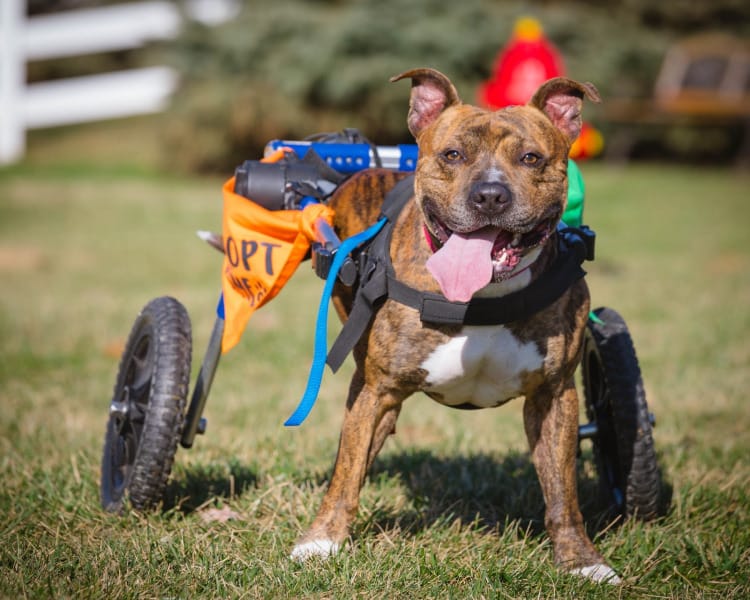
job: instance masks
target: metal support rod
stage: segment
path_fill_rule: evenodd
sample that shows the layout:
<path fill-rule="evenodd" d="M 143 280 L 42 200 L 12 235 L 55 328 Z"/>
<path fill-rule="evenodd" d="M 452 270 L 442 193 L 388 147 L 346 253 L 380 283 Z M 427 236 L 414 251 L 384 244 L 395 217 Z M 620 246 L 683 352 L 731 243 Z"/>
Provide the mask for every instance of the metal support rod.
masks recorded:
<path fill-rule="evenodd" d="M 324 218 L 320 217 L 314 222 L 314 231 L 317 241 L 322 247 L 325 255 L 325 259 L 320 255 L 313 254 L 313 266 L 315 267 L 317 274 L 323 278 L 327 278 L 329 268 L 334 256 L 342 242 L 331 225 Z M 346 257 L 340 268 L 338 275 L 338 279 L 345 285 L 349 286 L 353 285 L 356 280 L 357 274 L 357 267 L 351 257 Z M 321 271 L 315 263 L 319 260 L 326 260 L 325 268 Z"/>
<path fill-rule="evenodd" d="M 201 418 L 221 354 L 221 344 L 225 323 L 223 318 L 217 317 L 213 327 L 207 350 L 199 373 L 196 382 L 186 416 L 181 439 L 181 445 L 185 448 L 190 448 L 201 425 Z"/>
<path fill-rule="evenodd" d="M 341 245 L 341 241 L 333 229 L 326 220 L 321 217 L 314 222 L 314 228 L 317 240 L 320 243 L 330 250 L 336 250 Z"/>
<path fill-rule="evenodd" d="M 578 432 L 578 436 L 579 440 L 584 439 L 591 439 L 597 435 L 598 435 L 598 428 L 596 422 L 591 422 L 585 424 L 579 425 Z"/>

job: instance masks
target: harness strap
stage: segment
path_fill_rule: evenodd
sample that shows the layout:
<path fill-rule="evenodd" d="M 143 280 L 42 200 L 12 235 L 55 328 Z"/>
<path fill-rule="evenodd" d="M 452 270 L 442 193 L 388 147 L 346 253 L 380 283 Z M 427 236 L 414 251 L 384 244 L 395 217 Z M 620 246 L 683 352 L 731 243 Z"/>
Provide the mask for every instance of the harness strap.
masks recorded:
<path fill-rule="evenodd" d="M 388 270 L 383 266 L 390 265 L 390 242 L 393 225 L 404 206 L 412 198 L 414 176 L 411 175 L 400 181 L 387 193 L 382 206 L 380 220 L 385 219 L 386 223 L 380 233 L 373 241 L 365 254 L 361 255 L 359 282 L 351 312 L 329 352 L 326 362 L 335 373 L 367 329 L 377 308 L 385 301 L 389 291 Z"/>
<path fill-rule="evenodd" d="M 474 298 L 468 302 L 450 302 L 443 295 L 418 291 L 397 280 L 390 272 L 387 277 L 387 297 L 420 311 L 420 319 L 424 322 L 440 324 L 489 325 L 507 324 L 530 316 L 552 304 L 576 281 L 585 276 L 586 272 L 580 267 L 588 253 L 585 240 L 579 235 L 567 228 L 560 232 L 559 252 L 557 258 L 547 271 L 524 288 L 501 297 L 481 298 Z"/>

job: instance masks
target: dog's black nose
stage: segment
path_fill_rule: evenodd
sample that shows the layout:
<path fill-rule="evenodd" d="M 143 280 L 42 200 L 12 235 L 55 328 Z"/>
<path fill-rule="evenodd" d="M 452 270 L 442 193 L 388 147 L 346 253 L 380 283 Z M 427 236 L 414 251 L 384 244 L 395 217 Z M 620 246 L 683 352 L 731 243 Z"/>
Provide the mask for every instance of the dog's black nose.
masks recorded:
<path fill-rule="evenodd" d="M 470 194 L 469 200 L 472 205 L 481 212 L 487 214 L 497 214 L 505 210 L 511 202 L 512 196 L 510 189 L 505 184 L 498 182 L 478 182 L 473 185 Z"/>

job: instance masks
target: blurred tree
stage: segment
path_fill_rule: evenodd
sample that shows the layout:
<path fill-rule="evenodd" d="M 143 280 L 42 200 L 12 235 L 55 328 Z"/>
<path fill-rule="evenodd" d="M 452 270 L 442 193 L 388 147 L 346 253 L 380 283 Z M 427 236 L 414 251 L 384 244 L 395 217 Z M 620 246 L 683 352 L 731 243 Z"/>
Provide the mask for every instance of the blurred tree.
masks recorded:
<path fill-rule="evenodd" d="M 649 0 L 626 0 L 615 5 L 584 0 L 566 2 L 477 0 L 447 3 L 442 0 L 379 0 L 376 4 L 365 0 L 245 0 L 243 12 L 233 21 L 212 29 L 192 23 L 170 50 L 170 60 L 182 73 L 182 86 L 174 101 L 163 133 L 167 162 L 180 169 L 231 172 L 243 159 L 258 157 L 269 138 L 302 138 L 312 133 L 355 127 L 380 144 L 411 141 L 405 125 L 408 90 L 406 84 L 388 84 L 389 76 L 417 66 L 434 66 L 451 77 L 465 101 L 474 101 L 477 86 L 490 75 L 495 55 L 510 36 L 515 19 L 524 13 L 537 17 L 565 59 L 569 77 L 595 82 L 604 96 L 645 96 L 650 94 L 663 54 L 674 39 L 693 31 L 718 27 L 748 34 L 750 19 L 750 3 L 740 0 L 653 2 Z"/>

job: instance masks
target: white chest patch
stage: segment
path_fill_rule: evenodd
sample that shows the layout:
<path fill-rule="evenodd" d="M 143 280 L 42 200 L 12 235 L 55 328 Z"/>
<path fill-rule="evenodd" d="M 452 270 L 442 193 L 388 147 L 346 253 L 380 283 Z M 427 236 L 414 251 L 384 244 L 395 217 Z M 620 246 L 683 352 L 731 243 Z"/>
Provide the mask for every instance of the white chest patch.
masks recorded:
<path fill-rule="evenodd" d="M 434 350 L 421 366 L 427 373 L 425 391 L 439 393 L 442 398 L 438 401 L 449 406 L 471 404 L 480 407 L 492 407 L 522 394 L 522 374 L 538 370 L 543 364 L 543 358 L 534 343 L 520 343 L 505 326 L 465 326 L 458 335 Z"/>

